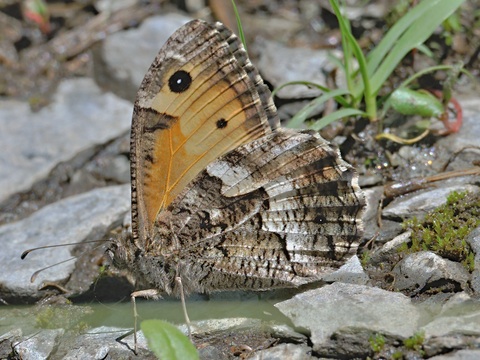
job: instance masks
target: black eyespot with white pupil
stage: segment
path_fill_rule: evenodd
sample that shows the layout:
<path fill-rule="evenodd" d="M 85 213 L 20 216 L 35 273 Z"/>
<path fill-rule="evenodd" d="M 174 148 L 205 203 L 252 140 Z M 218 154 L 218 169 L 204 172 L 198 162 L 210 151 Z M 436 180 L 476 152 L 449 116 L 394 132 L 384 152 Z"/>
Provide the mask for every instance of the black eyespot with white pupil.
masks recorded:
<path fill-rule="evenodd" d="M 222 129 L 226 127 L 228 123 L 227 122 L 226 120 L 222 118 L 222 119 L 217 120 L 216 125 L 218 129 Z"/>
<path fill-rule="evenodd" d="M 180 70 L 176 72 L 169 78 L 168 83 L 169 87 L 171 91 L 177 93 L 181 93 L 187 90 L 189 87 L 192 81 L 192 79 L 189 73 L 183 70 Z"/>

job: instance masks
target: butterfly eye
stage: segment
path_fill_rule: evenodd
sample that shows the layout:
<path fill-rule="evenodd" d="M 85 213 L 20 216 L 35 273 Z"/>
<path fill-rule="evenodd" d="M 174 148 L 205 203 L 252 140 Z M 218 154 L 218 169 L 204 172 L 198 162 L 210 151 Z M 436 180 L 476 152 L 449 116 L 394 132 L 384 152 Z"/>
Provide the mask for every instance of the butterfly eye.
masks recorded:
<path fill-rule="evenodd" d="M 192 81 L 192 79 L 189 73 L 183 70 L 180 70 L 176 72 L 169 78 L 168 83 L 169 87 L 172 92 L 179 93 L 183 92 L 188 89 Z"/>

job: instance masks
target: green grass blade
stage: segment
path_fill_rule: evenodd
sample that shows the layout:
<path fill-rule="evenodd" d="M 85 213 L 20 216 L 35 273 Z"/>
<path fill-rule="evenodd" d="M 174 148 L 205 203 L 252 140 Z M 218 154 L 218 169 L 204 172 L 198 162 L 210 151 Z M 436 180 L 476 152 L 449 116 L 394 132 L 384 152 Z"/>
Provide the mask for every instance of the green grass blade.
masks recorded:
<path fill-rule="evenodd" d="M 330 114 L 322 118 L 311 125 L 310 128 L 317 131 L 323 128 L 333 122 L 340 119 L 347 117 L 360 115 L 364 116 L 368 115 L 364 112 L 357 109 L 349 108 L 344 108 L 346 109 L 341 109 Z"/>
<path fill-rule="evenodd" d="M 247 50 L 246 39 L 244 33 L 239 13 L 234 0 L 231 0 L 237 24 L 238 32 L 239 37 L 245 49 L 246 52 Z"/>
<path fill-rule="evenodd" d="M 372 91 L 376 93 L 381 87 L 393 71 L 408 52 L 428 39 L 435 30 L 442 22 L 446 18 L 452 14 L 465 0 L 449 0 L 447 1 L 440 1 L 435 8 L 431 10 L 429 14 L 415 21 L 398 40 L 396 44 L 381 63 L 376 72 L 372 75 L 371 80 Z M 436 1 L 434 0 L 425 0 L 428 1 Z"/>
<path fill-rule="evenodd" d="M 350 93 L 345 89 L 339 89 L 327 92 L 311 101 L 292 117 L 290 121 L 287 123 L 286 127 L 293 128 L 300 128 L 305 121 L 316 108 L 328 100 L 336 97 L 344 95 Z"/>
<path fill-rule="evenodd" d="M 353 82 L 354 78 L 351 67 L 352 57 L 352 46 L 355 44 L 352 44 L 350 39 L 349 34 L 351 34 L 351 28 L 347 18 L 343 17 L 337 0 L 329 0 L 331 6 L 338 20 L 341 33 L 341 37 L 344 59 L 344 69 L 348 88 L 351 92 L 355 86 Z"/>
<path fill-rule="evenodd" d="M 436 7 L 439 2 L 445 0 L 429 0 L 425 1 L 421 1 L 418 5 L 414 7 L 393 25 L 391 29 L 386 33 L 380 43 L 367 55 L 368 67 L 368 72 L 370 76 L 372 75 L 387 54 L 392 48 L 400 37 L 412 24 L 412 23 L 425 16 Z"/>
<path fill-rule="evenodd" d="M 369 75 L 367 69 L 367 61 L 358 43 L 351 32 L 349 24 L 346 19 L 342 15 L 337 0 L 330 0 L 330 3 L 335 14 L 338 20 L 342 35 L 342 43 L 345 52 L 345 44 L 348 44 L 348 48 L 350 48 L 358 62 L 360 74 L 363 82 L 363 94 L 366 106 L 366 112 L 368 117 L 371 121 L 375 121 L 377 117 L 376 110 L 377 112 L 375 93 L 372 88 Z M 354 76 L 350 69 L 346 67 L 351 59 L 351 54 L 345 54 L 345 65 L 348 87 L 351 92 L 354 90 L 352 80 Z M 353 105 L 355 106 L 361 101 L 361 93 L 354 93 Z"/>
<path fill-rule="evenodd" d="M 175 326 L 167 322 L 159 320 L 146 320 L 141 322 L 141 328 L 147 340 L 148 345 L 150 349 L 159 359 L 166 360 L 198 360 L 199 358 L 196 348 L 194 346 L 186 336 Z"/>

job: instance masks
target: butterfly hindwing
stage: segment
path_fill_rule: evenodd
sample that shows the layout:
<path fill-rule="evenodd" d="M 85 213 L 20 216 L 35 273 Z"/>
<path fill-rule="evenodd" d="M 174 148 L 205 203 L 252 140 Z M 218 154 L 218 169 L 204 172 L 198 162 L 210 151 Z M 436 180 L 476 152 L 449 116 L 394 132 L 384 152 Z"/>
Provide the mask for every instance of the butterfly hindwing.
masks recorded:
<path fill-rule="evenodd" d="M 337 151 L 315 133 L 280 130 L 235 149 L 208 165 L 156 221 L 158 240 L 147 252 L 154 256 L 161 255 L 166 263 L 171 256 L 179 265 L 179 272 L 185 274 L 185 287 L 191 291 L 213 291 L 220 288 L 225 290 L 238 288 L 261 289 L 283 286 L 294 286 L 317 280 L 326 273 L 337 268 L 355 253 L 362 230 L 362 225 L 359 216 L 364 203 L 363 196 L 358 186 L 354 169 L 340 158 Z M 173 288 L 174 284 L 162 284 L 163 288 Z"/>

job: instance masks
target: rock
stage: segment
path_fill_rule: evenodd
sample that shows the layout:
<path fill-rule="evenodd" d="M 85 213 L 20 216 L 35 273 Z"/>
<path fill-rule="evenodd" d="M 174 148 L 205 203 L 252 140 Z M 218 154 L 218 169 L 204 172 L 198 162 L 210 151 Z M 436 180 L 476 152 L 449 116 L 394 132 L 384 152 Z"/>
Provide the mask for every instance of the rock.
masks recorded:
<path fill-rule="evenodd" d="M 135 5 L 137 2 L 137 0 L 96 0 L 95 5 L 96 9 L 100 12 L 105 12 L 110 13 L 131 6 Z"/>
<path fill-rule="evenodd" d="M 382 213 L 383 217 L 396 219 L 400 218 L 404 219 L 413 217 L 414 216 L 421 217 L 430 211 L 445 203 L 449 194 L 454 191 L 460 192 L 467 191 L 477 193 L 480 191 L 479 187 L 473 185 L 462 183 L 457 183 L 449 186 L 446 184 L 438 185 L 438 188 L 432 188 L 420 190 L 394 199 L 393 201 L 384 208 Z"/>
<path fill-rule="evenodd" d="M 389 256 L 394 256 L 399 253 L 399 248 L 404 244 L 409 242 L 411 235 L 411 231 L 406 231 L 387 242 L 381 247 L 377 250 L 371 255 L 371 262 L 374 264 L 378 264 L 382 262 L 387 261 Z"/>
<path fill-rule="evenodd" d="M 227 318 L 223 319 L 216 319 L 196 321 L 191 324 L 192 333 L 199 336 L 219 332 L 226 332 L 243 329 L 253 328 L 261 326 L 261 320 L 257 319 L 245 318 Z M 177 327 L 185 334 L 189 334 L 188 333 L 187 325 L 183 324 Z"/>
<path fill-rule="evenodd" d="M 362 216 L 365 228 L 364 237 L 366 239 L 371 239 L 379 233 L 378 219 L 378 215 L 380 203 L 381 199 L 383 195 L 383 186 L 378 186 L 373 188 L 365 189 L 364 191 L 366 206 L 365 210 Z"/>
<path fill-rule="evenodd" d="M 462 336 L 458 334 L 454 334 L 449 336 L 435 337 L 426 340 L 423 346 L 424 351 L 426 358 L 437 359 L 442 357 L 440 356 L 445 356 L 454 355 L 456 350 L 464 348 L 475 347 L 480 345 L 480 340 L 477 338 L 476 340 L 470 336 Z M 436 358 L 432 356 L 437 355 Z"/>
<path fill-rule="evenodd" d="M 401 293 L 395 293 L 368 286 L 339 283 L 334 284 L 296 295 L 291 299 L 282 302 L 275 305 L 279 310 L 291 319 L 295 326 L 304 328 L 310 332 L 314 351 L 329 347 L 332 335 L 342 329 L 349 328 L 366 329 L 372 332 L 383 333 L 402 338 L 410 337 L 416 330 L 419 317 L 418 311 L 411 303 L 410 299 Z"/>
<path fill-rule="evenodd" d="M 97 68 L 97 76 L 101 83 L 109 83 L 108 87 L 119 95 L 132 101 L 134 100 L 139 86 L 147 71 L 160 49 L 169 37 L 181 26 L 192 19 L 182 15 L 173 13 L 166 15 L 151 17 L 144 21 L 139 28 L 118 32 L 107 37 L 103 43 L 101 56 L 106 66 L 104 69 Z"/>
<path fill-rule="evenodd" d="M 64 80 L 58 88 L 50 105 L 35 113 L 31 112 L 28 103 L 17 100 L 1 100 L 0 105 L 0 141 L 2 148 L 0 155 L 0 202 L 15 193 L 29 189 L 35 182 L 47 176 L 52 169 L 59 163 L 68 160 L 84 150 L 106 142 L 129 130 L 131 120 L 132 106 L 129 102 L 122 100 L 111 94 L 102 92 L 91 79 L 83 78 Z"/>
<path fill-rule="evenodd" d="M 346 263 L 337 270 L 332 273 L 328 274 L 322 278 L 323 281 L 330 282 L 338 282 L 355 284 L 364 285 L 369 281 L 369 277 L 365 272 L 359 260 L 358 256 L 354 255 L 353 257 L 349 259 Z"/>
<path fill-rule="evenodd" d="M 55 358 L 60 359 L 104 359 L 107 357 L 113 359 L 156 359 L 153 353 L 148 349 L 145 337 L 142 332 L 138 332 L 137 336 L 138 342 L 138 353 L 136 356 L 133 351 L 134 347 L 133 334 L 129 335 L 118 342 L 117 338 L 129 333 L 131 329 L 123 329 L 107 327 L 100 327 L 89 330 L 77 336 L 73 333 L 72 336 L 62 338 L 55 353 Z"/>
<path fill-rule="evenodd" d="M 439 287 L 439 291 L 447 291 L 454 292 L 459 290 L 460 288 L 465 289 L 469 280 L 469 275 L 466 269 L 459 263 L 448 260 L 430 252 L 424 251 L 415 253 L 408 255 L 397 264 L 392 271 L 395 280 L 393 285 L 396 290 L 403 291 L 408 291 L 417 294 L 431 287 Z"/>
<path fill-rule="evenodd" d="M 452 359 L 459 360 L 476 360 L 480 358 L 480 350 L 469 349 L 465 349 L 463 350 L 455 351 L 448 354 L 440 355 L 429 358 L 432 360 L 448 360 Z"/>
<path fill-rule="evenodd" d="M 0 260 L 2 267 L 10 269 L 0 273 L 0 297 L 7 301 L 13 300 L 17 302 L 39 298 L 38 287 L 43 281 L 57 282 L 70 277 L 74 267 L 74 262 L 61 264 L 41 272 L 34 283 L 30 283 L 30 278 L 35 271 L 71 257 L 68 247 L 59 247 L 41 250 L 31 254 L 23 261 L 20 258 L 21 253 L 30 248 L 48 245 L 56 245 L 64 243 L 78 243 L 86 239 L 92 240 L 97 239 L 115 222 L 122 218 L 124 213 L 130 209 L 129 185 L 118 186 L 96 189 L 84 194 L 68 198 L 44 207 L 32 215 L 20 221 L 0 226 L 0 241 L 3 245 Z"/>
<path fill-rule="evenodd" d="M 264 40 L 258 40 L 256 46 L 262 49 L 257 65 L 259 71 L 265 80 L 269 81 L 276 88 L 290 81 L 296 81 L 307 80 L 325 86 L 326 82 L 323 71 L 329 62 L 328 57 L 331 51 L 323 50 L 314 50 L 306 48 L 297 48 L 287 47 L 275 41 Z M 292 85 L 283 89 L 278 92 L 278 96 L 282 98 L 296 99 L 306 97 L 315 97 L 322 93 L 319 89 L 313 88 L 309 88 L 303 85 Z"/>
<path fill-rule="evenodd" d="M 472 161 L 478 160 L 479 152 L 478 146 L 479 142 L 478 134 L 480 134 L 480 109 L 478 96 L 470 96 L 469 98 L 459 99 L 461 105 L 463 110 L 463 123 L 458 133 L 452 134 L 448 136 L 441 138 L 436 144 L 438 155 L 438 159 L 434 165 L 440 169 L 448 162 L 447 170 L 455 170 L 468 168 L 472 167 Z M 458 153 L 451 162 L 451 158 L 454 153 Z"/>
<path fill-rule="evenodd" d="M 278 360 L 289 359 L 296 360 L 317 359 L 311 355 L 312 349 L 306 345 L 286 344 L 281 344 L 265 350 L 256 351 L 249 359 L 256 360 Z"/>
<path fill-rule="evenodd" d="M 480 296 L 480 227 L 475 228 L 477 229 L 472 230 L 470 234 L 468 235 L 466 240 L 475 254 L 474 266 L 474 270 L 472 274 L 471 285 L 472 288 L 477 295 Z"/>
<path fill-rule="evenodd" d="M 64 329 L 44 329 L 35 335 L 31 336 L 25 337 L 15 344 L 15 349 L 21 359 L 44 359 L 51 358 L 54 352 L 57 343 L 60 336 L 64 334 Z"/>
<path fill-rule="evenodd" d="M 459 293 L 448 300 L 442 307 L 440 312 L 434 316 L 433 320 L 427 323 L 422 329 L 425 333 L 425 337 L 428 338 L 446 336 L 458 334 L 463 335 L 470 335 L 480 336 L 480 302 L 473 300 L 465 293 Z"/>
<path fill-rule="evenodd" d="M 316 349 L 316 354 L 322 357 L 329 358 L 352 359 L 364 359 L 374 355 L 370 343 L 370 339 L 379 333 L 374 333 L 370 330 L 365 328 L 350 327 L 348 328 L 343 328 L 333 333 L 329 340 Z M 383 334 L 381 336 L 384 340 L 386 344 L 391 344 L 399 342 L 397 337 Z"/>

